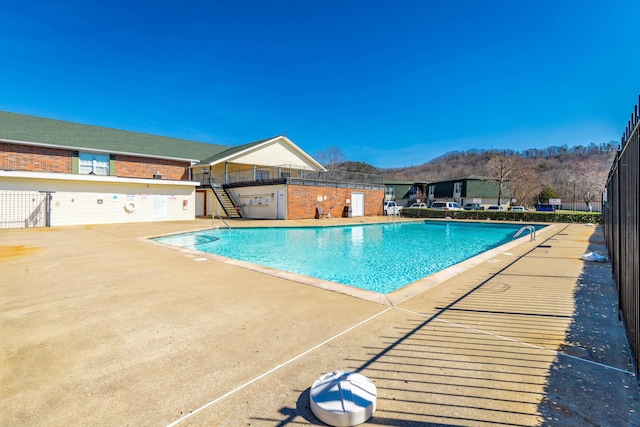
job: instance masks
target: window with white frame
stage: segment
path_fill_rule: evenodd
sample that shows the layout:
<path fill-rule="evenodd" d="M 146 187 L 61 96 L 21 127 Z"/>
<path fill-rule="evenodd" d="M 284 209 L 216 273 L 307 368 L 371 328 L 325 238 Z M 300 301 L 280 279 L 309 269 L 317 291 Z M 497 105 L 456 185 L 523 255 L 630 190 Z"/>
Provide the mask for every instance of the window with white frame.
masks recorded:
<path fill-rule="evenodd" d="M 110 155 L 89 153 L 79 152 L 79 161 L 78 174 L 91 174 L 107 176 L 109 175 L 109 171 Z"/>

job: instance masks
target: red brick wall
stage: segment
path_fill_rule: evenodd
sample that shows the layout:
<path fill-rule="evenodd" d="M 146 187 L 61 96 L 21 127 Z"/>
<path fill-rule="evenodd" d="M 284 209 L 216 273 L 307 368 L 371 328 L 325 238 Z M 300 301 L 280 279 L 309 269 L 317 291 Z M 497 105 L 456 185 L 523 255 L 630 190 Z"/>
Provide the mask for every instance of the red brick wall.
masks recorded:
<path fill-rule="evenodd" d="M 383 208 L 384 190 L 365 190 L 349 188 L 343 188 L 321 187 L 298 185 L 287 185 L 288 209 L 288 214 L 287 218 L 291 220 L 315 218 L 316 207 L 322 207 L 325 214 L 330 213 L 332 217 L 341 217 L 345 206 L 348 205 L 344 202 L 348 199 L 351 200 L 353 192 L 364 193 L 364 215 L 369 216 L 382 215 Z M 322 201 L 318 201 L 318 196 L 322 196 Z"/>
<path fill-rule="evenodd" d="M 64 173 L 72 173 L 72 150 L 50 148 L 6 143 L 0 143 L 0 169 L 20 171 Z M 131 178 L 152 178 L 155 173 L 159 172 L 163 179 L 178 180 L 188 180 L 188 162 L 145 158 L 129 156 L 116 155 L 116 176 Z"/>
<path fill-rule="evenodd" d="M 116 175 L 120 177 L 139 178 L 153 178 L 153 175 L 157 173 L 161 174 L 163 179 L 176 180 L 188 180 L 188 162 L 184 162 L 168 160 L 142 158 L 129 156 L 115 155 L 116 165 Z"/>
<path fill-rule="evenodd" d="M 67 150 L 5 143 L 0 142 L 0 169 L 19 171 L 46 172 L 71 173 L 72 160 L 72 152 Z"/>

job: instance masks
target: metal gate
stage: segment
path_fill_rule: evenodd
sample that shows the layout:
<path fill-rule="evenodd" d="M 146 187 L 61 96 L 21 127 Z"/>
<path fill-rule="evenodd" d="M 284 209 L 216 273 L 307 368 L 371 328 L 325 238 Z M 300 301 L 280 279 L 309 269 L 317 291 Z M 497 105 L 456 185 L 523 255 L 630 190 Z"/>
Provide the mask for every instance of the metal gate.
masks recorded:
<path fill-rule="evenodd" d="M 51 192 L 28 191 L 18 190 L 0 190 L 0 229 L 40 227 L 50 227 L 50 210 Z"/>

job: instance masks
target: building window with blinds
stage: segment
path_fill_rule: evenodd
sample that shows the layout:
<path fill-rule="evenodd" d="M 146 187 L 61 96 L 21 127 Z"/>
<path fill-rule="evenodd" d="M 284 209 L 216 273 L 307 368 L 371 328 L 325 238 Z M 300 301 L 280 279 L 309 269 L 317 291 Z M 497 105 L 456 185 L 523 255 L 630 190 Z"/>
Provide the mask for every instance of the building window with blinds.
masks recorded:
<path fill-rule="evenodd" d="M 79 163 L 78 174 L 92 174 L 97 175 L 108 176 L 109 172 L 110 156 L 101 154 L 86 153 L 80 152 L 79 155 Z"/>

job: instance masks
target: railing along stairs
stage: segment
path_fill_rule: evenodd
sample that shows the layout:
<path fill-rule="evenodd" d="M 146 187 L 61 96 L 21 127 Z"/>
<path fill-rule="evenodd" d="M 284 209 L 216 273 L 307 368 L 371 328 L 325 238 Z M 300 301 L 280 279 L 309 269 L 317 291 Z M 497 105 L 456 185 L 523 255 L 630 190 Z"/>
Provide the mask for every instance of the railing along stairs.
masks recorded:
<path fill-rule="evenodd" d="M 226 189 L 219 185 L 214 184 L 213 183 L 211 187 L 219 203 L 225 212 L 228 218 L 242 218 L 242 215 L 239 209 L 236 209 L 236 204 L 234 203 Z"/>
<path fill-rule="evenodd" d="M 530 231 L 530 241 L 535 241 L 536 239 L 536 231 L 534 226 L 523 226 L 514 234 L 513 239 L 517 239 L 520 235 L 526 231 Z"/>

